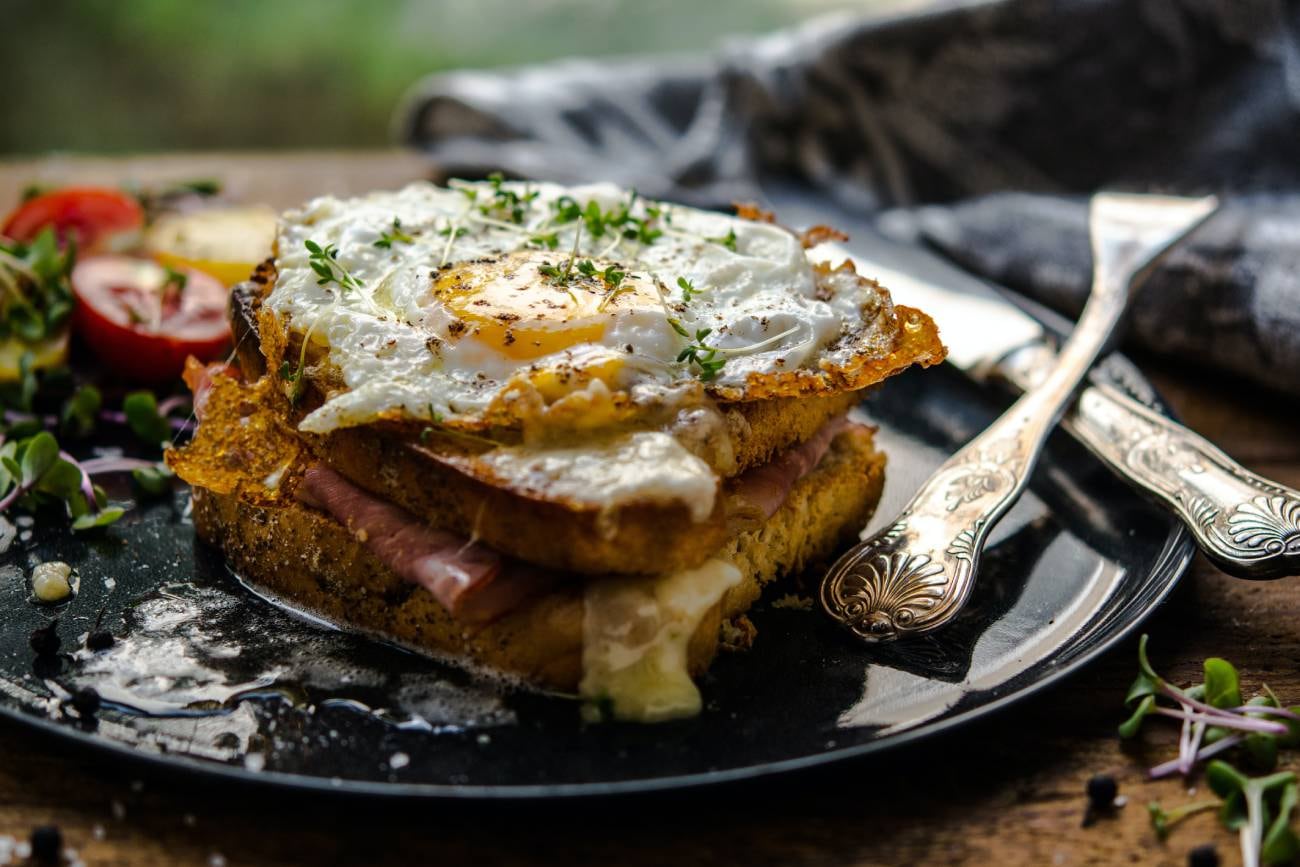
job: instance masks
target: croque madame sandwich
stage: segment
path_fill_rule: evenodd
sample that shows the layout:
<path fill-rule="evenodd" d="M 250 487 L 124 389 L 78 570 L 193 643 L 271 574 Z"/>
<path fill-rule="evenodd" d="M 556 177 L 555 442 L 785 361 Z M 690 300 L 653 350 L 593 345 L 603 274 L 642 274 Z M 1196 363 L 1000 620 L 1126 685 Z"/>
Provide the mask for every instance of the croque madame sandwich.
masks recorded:
<path fill-rule="evenodd" d="M 496 180 L 443 187 L 423 184 L 349 200 L 323 197 L 281 217 L 274 258 L 231 294 L 239 369 L 190 370 L 201 420 L 191 445 L 169 454 L 168 462 L 193 488 L 193 518 L 200 536 L 223 551 L 236 572 L 259 591 L 337 623 L 413 649 L 490 668 L 547 689 L 575 692 L 619 719 L 655 720 L 694 714 L 702 699 L 691 677 L 707 668 L 720 645 L 744 645 L 754 634 L 745 614 L 766 584 L 832 558 L 862 528 L 879 498 L 885 465 L 868 428 L 847 417 L 864 389 L 913 364 L 935 365 L 945 354 L 930 318 L 893 302 L 886 290 L 848 265 L 813 264 L 805 251 L 834 234 L 823 228 L 796 235 L 750 207 L 736 217 L 649 201 L 607 184 L 572 188 Z"/>

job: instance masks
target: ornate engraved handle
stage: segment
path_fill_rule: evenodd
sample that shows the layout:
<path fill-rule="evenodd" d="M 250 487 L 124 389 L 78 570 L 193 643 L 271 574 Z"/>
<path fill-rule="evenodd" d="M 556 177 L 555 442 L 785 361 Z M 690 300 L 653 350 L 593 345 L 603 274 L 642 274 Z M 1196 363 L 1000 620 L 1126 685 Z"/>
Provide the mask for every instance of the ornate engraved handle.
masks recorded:
<path fill-rule="evenodd" d="M 820 586 L 822 609 L 859 638 L 871 644 L 926 632 L 948 623 L 963 606 L 971 590 L 987 534 L 1022 493 L 1046 437 L 1122 315 L 1130 290 L 1139 274 L 1214 210 L 1217 201 L 1102 194 L 1093 198 L 1090 219 L 1094 257 L 1094 280 L 1088 303 L 1051 372 L 995 422 L 943 464 L 923 486 L 890 526 L 848 550 L 834 565 Z"/>
<path fill-rule="evenodd" d="M 1163 501 L 1182 519 L 1205 554 L 1223 571 L 1241 578 L 1270 579 L 1300 574 L 1300 493 L 1248 471 L 1204 438 L 1111 386 L 1098 383 L 1083 390 L 1062 422 L 1070 431 L 1122 477 Z M 1022 388 L 1031 387 L 1054 362 L 1052 350 L 1040 344 L 1015 352 L 996 371 Z"/>

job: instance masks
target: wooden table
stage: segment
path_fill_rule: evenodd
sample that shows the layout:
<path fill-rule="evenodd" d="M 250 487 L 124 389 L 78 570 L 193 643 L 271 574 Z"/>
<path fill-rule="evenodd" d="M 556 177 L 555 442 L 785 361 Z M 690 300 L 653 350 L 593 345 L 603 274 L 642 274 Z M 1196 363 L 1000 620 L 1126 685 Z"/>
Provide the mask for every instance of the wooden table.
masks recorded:
<path fill-rule="evenodd" d="M 56 823 L 89 865 L 253 864 L 459 864 L 689 865 L 713 862 L 753 865 L 852 864 L 1183 864 L 1191 847 L 1212 841 L 1227 864 L 1238 863 L 1235 838 L 1206 814 L 1191 819 L 1163 845 L 1150 830 L 1145 805 L 1154 798 L 1174 805 L 1191 799 L 1178 780 L 1146 782 L 1142 768 L 1176 749 L 1173 729 L 1126 746 L 1114 736 L 1124 692 L 1134 674 L 1135 642 L 1130 642 L 1065 685 L 975 728 L 893 755 L 807 776 L 693 794 L 595 805 L 497 806 L 463 809 L 368 804 L 217 787 L 201 780 L 141 779 L 136 768 L 77 752 L 10 725 L 0 725 L 0 834 L 25 838 L 35 825 Z M 1253 583 L 1231 580 L 1200 558 L 1173 598 L 1149 623 L 1158 667 L 1177 682 L 1199 679 L 1200 661 L 1208 655 L 1225 655 L 1239 665 L 1248 691 L 1266 680 L 1282 697 L 1300 701 L 1300 581 Z M 353 192 L 395 185 L 428 171 L 422 159 L 402 153 L 276 155 L 197 155 L 102 159 L 55 158 L 0 164 L 0 202 L 10 202 L 31 181 L 51 182 L 223 178 L 233 195 L 284 206 L 317 192 Z M 1193 373 L 1144 366 L 1187 422 L 1250 468 L 1300 487 L 1300 439 L 1278 417 L 1261 412 L 1265 398 Z M 1085 780 L 1098 771 L 1114 774 L 1129 803 L 1113 817 L 1082 828 Z"/>

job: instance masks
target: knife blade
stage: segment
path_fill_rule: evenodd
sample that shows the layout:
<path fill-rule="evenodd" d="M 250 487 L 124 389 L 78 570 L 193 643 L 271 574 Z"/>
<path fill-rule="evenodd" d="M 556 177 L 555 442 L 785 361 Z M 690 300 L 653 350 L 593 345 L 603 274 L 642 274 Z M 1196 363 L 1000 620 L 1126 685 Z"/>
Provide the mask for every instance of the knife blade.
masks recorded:
<path fill-rule="evenodd" d="M 1117 474 L 1181 518 L 1206 556 L 1225 572 L 1241 578 L 1270 579 L 1300 574 L 1300 492 L 1247 470 L 1207 440 L 1096 375 L 1077 395 L 1061 425 Z M 998 380 L 1024 391 L 1045 377 L 1056 363 L 1055 340 L 1044 325 L 988 283 L 914 247 L 887 240 L 845 211 L 837 214 L 834 224 L 854 232 L 848 245 L 828 243 L 808 251 L 811 259 L 835 264 L 852 258 L 859 273 L 886 285 L 897 302 L 923 309 L 935 319 L 949 354 L 946 361 L 979 382 Z M 783 219 L 811 224 L 828 220 L 823 206 L 811 207 L 806 197 L 777 194 Z"/>

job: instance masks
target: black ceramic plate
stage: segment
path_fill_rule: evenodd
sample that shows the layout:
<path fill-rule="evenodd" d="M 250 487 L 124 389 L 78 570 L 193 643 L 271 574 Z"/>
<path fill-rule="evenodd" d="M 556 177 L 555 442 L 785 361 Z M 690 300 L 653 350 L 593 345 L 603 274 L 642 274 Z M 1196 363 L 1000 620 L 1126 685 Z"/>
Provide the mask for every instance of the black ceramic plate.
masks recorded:
<path fill-rule="evenodd" d="M 225 568 L 220 556 L 197 541 L 187 516 L 188 492 L 138 506 L 121 522 L 97 537 L 73 537 L 59 521 L 15 528 L 0 559 L 0 713 L 28 725 L 156 763 L 278 785 L 393 795 L 462 798 L 598 795 L 697 785 L 814 766 L 887 748 L 973 720 L 1070 673 L 1132 629 L 1169 591 L 1189 560 L 1192 548 L 1176 524 L 1111 476 L 1076 443 L 1059 434 L 1050 441 L 1030 492 L 996 528 L 973 600 L 957 622 L 936 637 L 876 651 L 853 644 L 813 610 L 771 605 L 772 592 L 751 616 L 760 634 L 751 652 L 723 655 L 700 684 L 707 704 L 699 718 L 653 726 L 581 724 L 574 701 L 508 690 L 444 665 L 296 618 L 251 595 Z M 938 462 L 991 420 L 1007 400 L 971 385 L 949 368 L 897 377 L 864 404 L 889 457 L 888 484 L 875 522 L 887 520 Z M 81 592 L 58 611 L 30 603 L 27 574 L 34 564 L 57 558 L 77 566 Z M 57 614 L 65 655 L 56 666 L 35 664 L 27 635 Z M 76 720 L 59 698 L 88 684 L 107 702 L 93 726 Z M 79 648 L 96 622 L 119 636 L 115 647 L 93 654 Z M 1120 364 L 1130 385 L 1144 383 Z M 125 485 L 109 493 L 127 499 Z"/>

